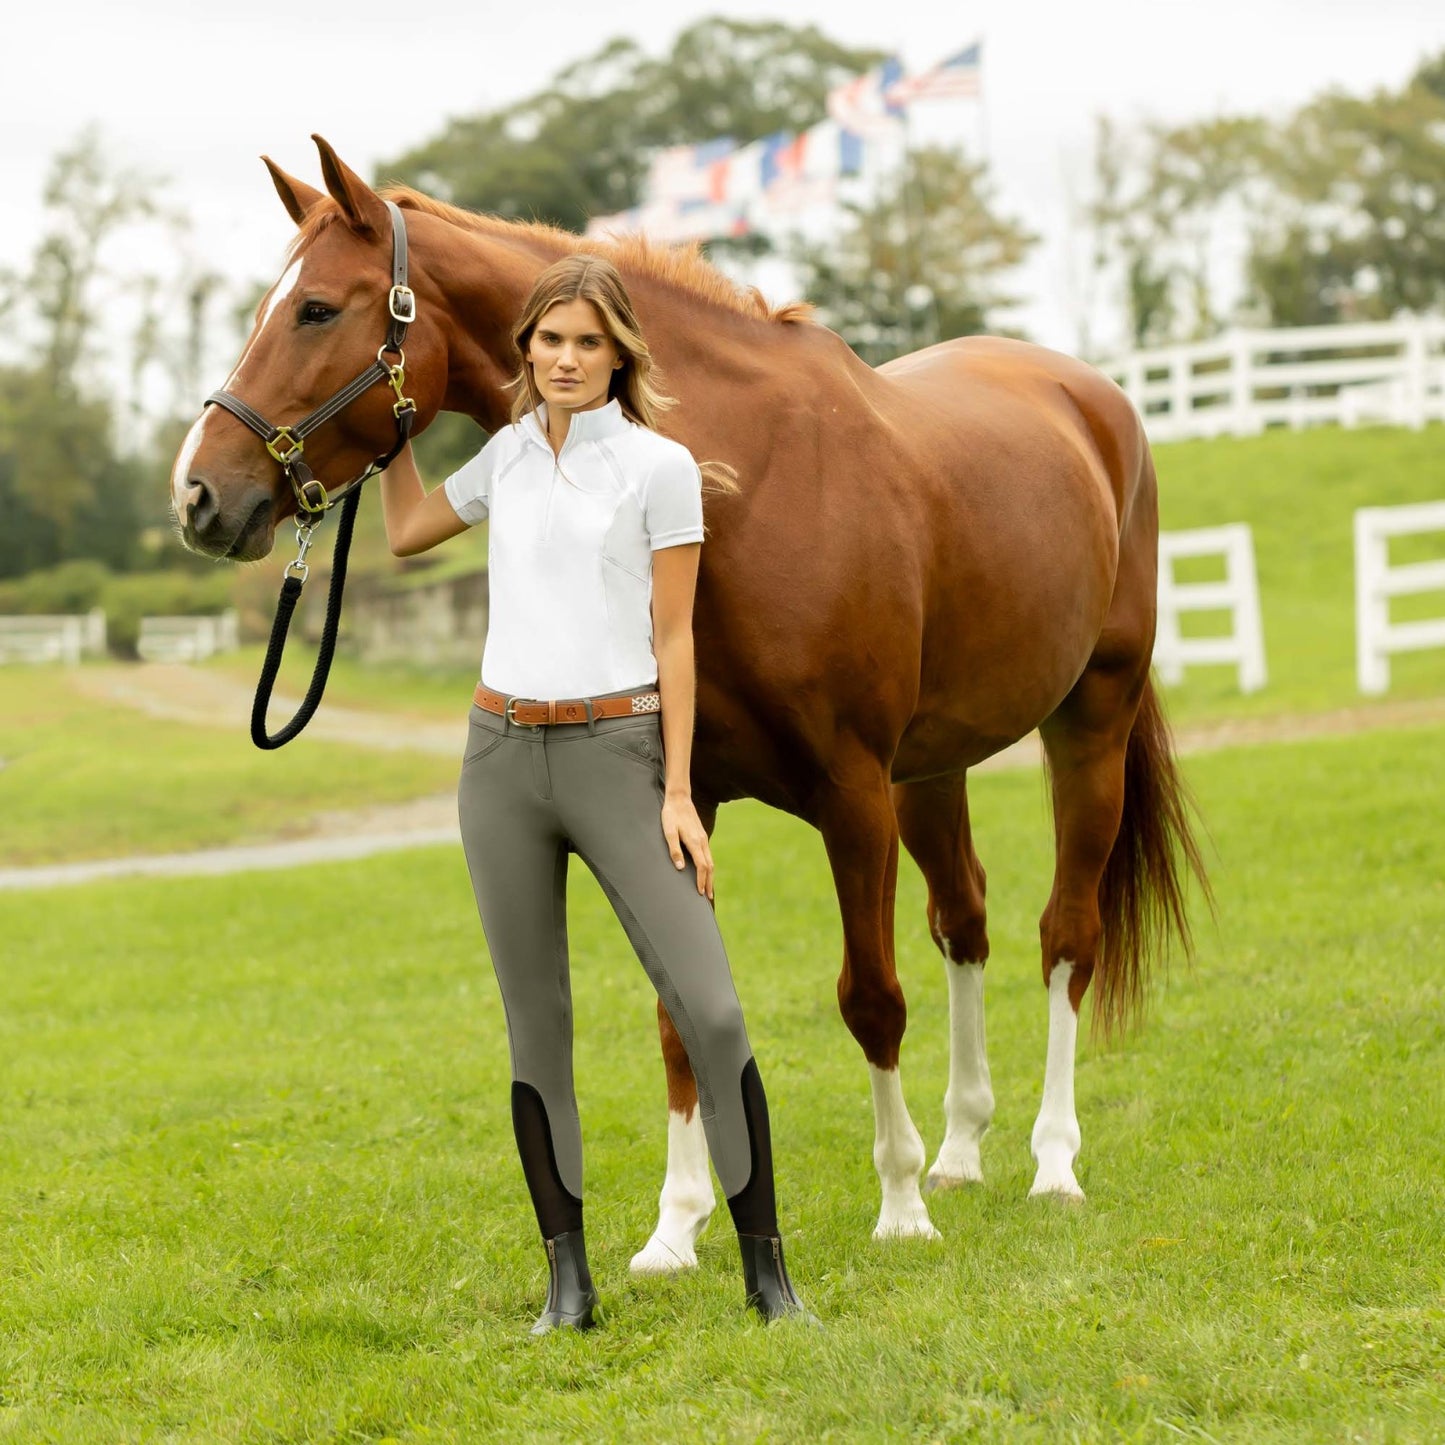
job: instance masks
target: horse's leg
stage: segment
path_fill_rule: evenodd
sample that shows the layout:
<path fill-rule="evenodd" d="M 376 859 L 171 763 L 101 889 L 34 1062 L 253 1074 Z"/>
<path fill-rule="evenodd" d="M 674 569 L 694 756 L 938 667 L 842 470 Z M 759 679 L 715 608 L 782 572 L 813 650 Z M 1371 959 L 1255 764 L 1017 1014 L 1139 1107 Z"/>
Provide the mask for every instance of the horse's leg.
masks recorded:
<path fill-rule="evenodd" d="M 698 1265 L 695 1246 L 714 1209 L 716 1203 L 706 1141 L 698 1109 L 697 1085 L 684 1045 L 660 998 L 657 1004 L 659 1033 L 667 1080 L 668 1102 L 668 1142 L 666 1172 L 660 1195 L 658 1222 L 647 1244 L 629 1261 L 632 1274 L 672 1274 Z M 696 804 L 700 819 L 710 837 L 716 824 L 717 805 L 701 802 Z"/>
<path fill-rule="evenodd" d="M 882 1187 L 882 1203 L 874 1234 L 877 1238 L 915 1236 L 936 1238 L 917 1182 L 926 1162 L 923 1142 L 906 1108 L 899 1073 L 899 1051 L 906 1023 L 906 1006 L 896 973 L 894 950 L 894 910 L 899 834 L 886 774 L 874 764 L 872 773 L 837 777 L 818 805 L 817 818 L 832 869 L 844 933 L 844 959 L 838 983 L 839 1010 L 869 1062 L 875 1114 L 874 1161 Z"/>
<path fill-rule="evenodd" d="M 666 1173 L 660 1196 L 658 1222 L 647 1244 L 631 1259 L 630 1268 L 633 1274 L 660 1274 L 677 1272 L 697 1265 L 695 1244 L 716 1206 L 706 1141 L 699 1114 L 696 1082 L 684 1046 L 661 1000 L 657 1004 L 659 1030 L 668 1086 L 668 1147 Z"/>
<path fill-rule="evenodd" d="M 994 1100 L 986 1052 L 983 991 L 984 965 L 989 954 L 985 913 L 985 873 L 972 845 L 966 793 L 966 774 L 958 774 L 895 786 L 893 794 L 902 841 L 923 872 L 928 888 L 927 916 L 930 933 L 946 961 L 950 1001 L 950 1074 L 945 1100 L 946 1134 L 925 1186 L 930 1190 L 983 1181 L 979 1146 L 993 1116 Z"/>
<path fill-rule="evenodd" d="M 1052 893 L 1040 921 L 1043 975 L 1049 998 L 1049 1028 L 1043 1097 L 1030 1142 L 1037 1168 L 1030 1195 L 1055 1194 L 1076 1199 L 1085 1197 L 1072 1169 L 1082 1141 L 1074 1104 L 1075 1049 L 1079 1008 L 1097 965 L 1102 926 L 1100 884 L 1120 827 L 1124 801 L 1126 750 L 1148 664 L 1146 654 L 1142 667 L 1100 666 L 1093 661 L 1063 703 L 1040 727 L 1051 776 L 1056 839 L 1056 866 Z"/>

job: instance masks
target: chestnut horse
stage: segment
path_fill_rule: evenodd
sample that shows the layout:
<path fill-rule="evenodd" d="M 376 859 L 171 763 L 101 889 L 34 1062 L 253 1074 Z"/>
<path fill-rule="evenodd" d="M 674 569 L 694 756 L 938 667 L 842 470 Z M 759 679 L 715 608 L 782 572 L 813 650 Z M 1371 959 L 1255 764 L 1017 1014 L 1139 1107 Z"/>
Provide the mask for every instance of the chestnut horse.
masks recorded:
<path fill-rule="evenodd" d="M 1203 874 L 1150 669 L 1156 606 L 1157 498 L 1153 465 L 1139 418 L 1120 389 L 1088 365 L 1031 344 L 987 337 L 949 341 L 872 370 L 801 304 L 772 310 L 689 251 L 664 250 L 639 239 L 588 242 L 561 230 L 467 213 L 400 187 L 374 192 L 317 136 L 327 194 L 266 165 L 299 232 L 226 387 L 267 418 L 290 423 L 371 362 L 384 330 L 392 263 L 388 195 L 406 215 L 416 316 L 406 343 L 406 390 L 416 399 L 418 431 L 442 409 L 466 413 L 492 432 L 509 420 L 510 329 L 536 276 L 560 255 L 586 248 L 608 255 L 622 272 L 676 408 L 666 428 L 696 456 L 732 463 L 742 483 L 737 494 L 710 496 L 696 604 L 697 718 L 691 777 L 699 813 L 710 830 L 721 802 L 750 796 L 808 821 L 822 833 L 844 928 L 838 1006 L 870 1067 L 882 1201 L 874 1235 L 936 1237 L 920 1189 L 925 1147 L 905 1104 L 898 1063 L 907 1013 L 894 962 L 894 899 L 900 838 L 928 881 L 927 925 L 945 961 L 952 1026 L 945 1137 L 927 1176 L 930 1189 L 981 1180 L 980 1143 L 994 1111 L 984 1032 L 985 874 L 970 837 L 966 771 L 1037 727 L 1047 756 L 1057 840 L 1053 889 L 1040 921 L 1049 1039 L 1030 1193 L 1083 1197 L 1073 1169 L 1081 1139 L 1072 1095 L 1078 1008 L 1093 981 L 1096 1024 L 1111 1032 L 1138 1015 L 1151 963 L 1172 930 L 1188 945 L 1183 873 Z M 263 558 L 296 503 L 260 440 L 232 415 L 210 407 L 194 425 L 174 464 L 171 499 L 187 545 L 216 557 Z M 670 1115 L 668 1163 L 656 1232 L 632 1263 L 639 1273 L 695 1264 L 694 1243 L 715 1204 L 692 1075 L 678 1035 L 659 1006 Z M 392 444 L 392 393 L 380 385 L 307 441 L 307 464 L 329 486 L 349 478 Z"/>

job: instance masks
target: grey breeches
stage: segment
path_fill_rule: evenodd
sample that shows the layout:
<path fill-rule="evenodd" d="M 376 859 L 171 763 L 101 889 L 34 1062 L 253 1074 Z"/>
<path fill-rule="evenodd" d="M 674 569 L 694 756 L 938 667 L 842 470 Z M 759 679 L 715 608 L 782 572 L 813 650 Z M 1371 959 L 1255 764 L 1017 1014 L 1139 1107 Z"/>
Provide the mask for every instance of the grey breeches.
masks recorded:
<path fill-rule="evenodd" d="M 701 1118 L 723 1194 L 733 1196 L 749 1184 L 753 1161 L 742 1077 L 752 1053 L 711 903 L 698 891 L 691 859 L 681 871 L 673 864 L 659 820 L 664 774 L 658 714 L 545 727 L 532 731 L 473 705 L 459 788 L 459 816 L 468 869 L 505 1008 L 516 1106 L 519 1086 L 531 1086 L 544 1109 L 557 1173 L 566 1191 L 580 1201 L 583 1190 L 582 1144 L 573 1083 L 571 998 L 566 913 L 568 855 L 575 852 L 595 874 L 684 1043 L 697 1082 Z"/>

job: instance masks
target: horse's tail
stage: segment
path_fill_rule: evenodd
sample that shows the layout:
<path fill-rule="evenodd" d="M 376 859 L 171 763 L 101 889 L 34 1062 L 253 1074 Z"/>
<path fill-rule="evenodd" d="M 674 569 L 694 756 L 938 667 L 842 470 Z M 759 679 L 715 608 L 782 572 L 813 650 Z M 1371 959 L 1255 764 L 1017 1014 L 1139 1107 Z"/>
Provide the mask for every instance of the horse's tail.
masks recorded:
<path fill-rule="evenodd" d="M 1193 833 L 1193 801 L 1177 768 L 1169 726 L 1151 678 L 1147 680 L 1127 744 L 1122 819 L 1100 883 L 1099 897 L 1102 931 L 1094 978 L 1093 1030 L 1106 1038 L 1123 1032 L 1142 1017 L 1150 973 L 1163 954 L 1172 933 L 1188 956 L 1192 956 L 1192 936 L 1186 909 L 1186 873 L 1192 873 L 1212 911 L 1213 899 L 1201 851 Z"/>

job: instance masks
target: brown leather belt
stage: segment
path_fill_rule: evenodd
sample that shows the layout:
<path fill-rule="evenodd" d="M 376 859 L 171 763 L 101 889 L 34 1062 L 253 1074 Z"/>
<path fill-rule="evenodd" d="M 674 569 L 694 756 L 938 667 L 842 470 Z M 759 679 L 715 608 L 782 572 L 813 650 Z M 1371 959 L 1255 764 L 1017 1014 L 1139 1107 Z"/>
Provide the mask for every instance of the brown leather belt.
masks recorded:
<path fill-rule="evenodd" d="M 485 710 L 503 716 L 513 723 L 531 727 L 637 715 L 660 713 L 660 694 L 655 690 L 628 696 L 593 699 L 580 699 L 533 701 L 508 700 L 507 696 L 478 684 L 474 692 L 474 702 Z"/>

